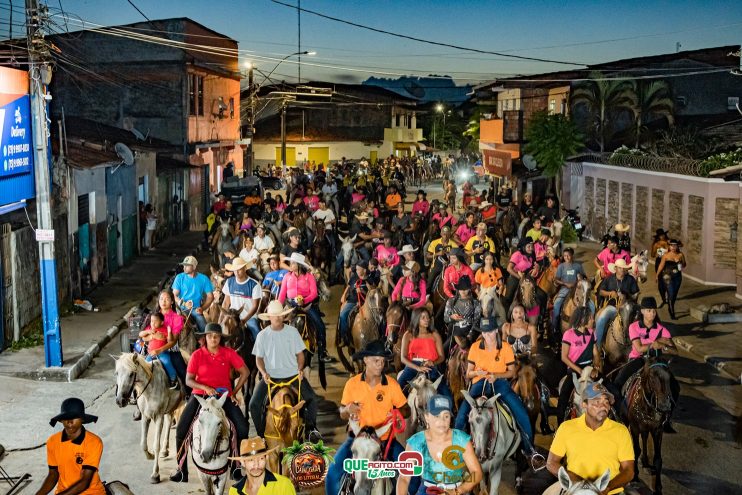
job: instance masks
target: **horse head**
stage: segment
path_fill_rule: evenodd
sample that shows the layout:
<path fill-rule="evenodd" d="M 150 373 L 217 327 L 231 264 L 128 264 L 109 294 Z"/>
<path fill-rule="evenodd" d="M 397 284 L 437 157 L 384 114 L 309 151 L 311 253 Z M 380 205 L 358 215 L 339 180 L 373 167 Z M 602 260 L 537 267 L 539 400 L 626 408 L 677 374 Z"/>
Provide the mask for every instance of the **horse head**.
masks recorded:
<path fill-rule="evenodd" d="M 488 317 L 493 316 L 493 310 L 498 319 L 498 323 L 504 323 L 506 320 L 506 312 L 501 300 L 497 292 L 497 286 L 491 286 L 493 287 L 480 288 L 479 299 L 482 309 L 482 317 Z"/>
<path fill-rule="evenodd" d="M 589 300 L 591 286 L 590 281 L 586 278 L 579 278 L 576 283 L 575 287 L 574 300 L 577 307 L 582 307 L 586 306 Z"/>
<path fill-rule="evenodd" d="M 420 414 L 419 419 L 422 419 L 422 413 L 426 412 L 428 400 L 437 394 L 437 390 L 443 378 L 443 375 L 439 376 L 435 382 L 431 381 L 425 373 L 419 373 L 414 379 L 409 382 L 411 390 L 415 391 L 416 403 L 410 405 L 416 408 Z"/>
<path fill-rule="evenodd" d="M 633 257 L 631 259 L 631 265 L 633 268 L 631 274 L 636 278 L 642 283 L 646 282 L 647 278 L 647 273 L 649 264 L 648 255 L 648 250 L 643 250 Z"/>
<path fill-rule="evenodd" d="M 329 287 L 327 283 L 327 279 L 325 273 L 321 270 L 317 268 L 312 269 L 312 273 L 315 278 L 317 282 L 318 295 L 321 301 L 325 302 L 329 300 L 331 296 L 331 292 Z"/>
<path fill-rule="evenodd" d="M 578 415 L 581 415 L 583 411 L 582 404 L 582 397 L 586 389 L 594 382 L 592 378 L 593 366 L 585 366 L 582 371 L 579 377 L 573 375 L 572 377 L 574 385 L 574 394 L 573 403 L 577 409 Z"/>
<path fill-rule="evenodd" d="M 392 424 L 388 424 L 378 429 L 370 427 L 360 428 L 357 422 L 350 420 L 350 428 L 355 433 L 355 438 L 351 445 L 352 459 L 365 459 L 373 461 L 380 460 L 382 452 L 382 444 L 380 440 L 383 436 L 390 428 Z M 370 494 L 375 481 L 368 478 L 367 472 L 363 471 L 355 472 L 355 481 L 354 494 Z"/>
<path fill-rule="evenodd" d="M 491 398 L 480 397 L 474 400 L 469 393 L 465 389 L 462 393 L 465 400 L 470 404 L 471 410 L 468 417 L 475 454 L 476 454 L 481 463 L 489 459 L 490 453 L 489 445 L 491 440 L 491 427 L 494 417 L 493 409 L 496 405 L 498 394 Z"/>
<path fill-rule="evenodd" d="M 518 368 L 517 379 L 519 394 L 524 403 L 524 404 L 529 411 L 535 407 L 538 394 L 533 392 L 536 385 L 537 378 L 536 369 L 531 363 L 529 358 L 526 354 L 518 357 L 519 366 Z"/>
<path fill-rule="evenodd" d="M 343 255 L 344 261 L 344 265 L 346 268 L 351 266 L 352 261 L 355 253 L 354 246 L 354 242 L 357 236 L 356 234 L 352 236 L 344 237 L 340 236 L 341 246 L 341 251 Z"/>
<path fill-rule="evenodd" d="M 648 359 L 645 364 L 641 372 L 641 378 L 643 387 L 644 399 L 649 406 L 661 413 L 669 414 L 674 409 L 674 405 L 670 385 L 672 378 L 672 374 L 668 366 L 665 362 L 654 359 Z"/>
<path fill-rule="evenodd" d="M 152 365 L 145 360 L 142 356 L 136 353 L 125 353 L 114 359 L 115 363 L 116 393 L 116 404 L 120 407 L 125 407 L 128 403 L 131 396 L 134 390 L 136 382 L 145 379 L 152 380 Z"/>
<path fill-rule="evenodd" d="M 563 465 L 559 470 L 558 475 L 559 482 L 564 491 L 564 495 L 590 495 L 603 493 L 611 478 L 611 472 L 609 468 L 596 480 L 592 481 L 588 480 L 582 480 L 575 482 L 572 481 Z"/>
<path fill-rule="evenodd" d="M 519 286 L 519 290 L 521 298 L 522 303 L 529 308 L 533 307 L 536 303 L 535 298 L 535 290 L 536 284 L 534 280 L 530 275 L 524 274 L 520 280 Z"/>
<path fill-rule="evenodd" d="M 194 426 L 194 429 L 192 450 L 199 455 L 202 460 L 209 461 L 217 455 L 218 446 L 222 438 L 223 429 L 227 424 L 226 416 L 223 410 L 223 406 L 228 398 L 228 392 L 224 392 L 219 399 L 212 397 L 205 399 L 196 394 L 193 395 L 198 401 L 201 407 Z M 198 435 L 195 433 L 198 429 Z"/>
<path fill-rule="evenodd" d="M 232 336 L 237 336 L 240 332 L 240 311 L 233 309 L 224 310 L 221 306 L 217 305 L 216 306 L 220 311 L 218 322 L 221 326 L 225 334 Z"/>
<path fill-rule="evenodd" d="M 286 437 L 290 435 L 292 438 L 297 436 L 300 424 L 300 418 L 298 413 L 304 405 L 306 401 L 302 400 L 295 404 L 296 399 L 292 390 L 287 387 L 282 387 L 274 396 L 268 408 L 268 412 L 272 415 L 273 424 L 276 430 L 281 437 Z"/>

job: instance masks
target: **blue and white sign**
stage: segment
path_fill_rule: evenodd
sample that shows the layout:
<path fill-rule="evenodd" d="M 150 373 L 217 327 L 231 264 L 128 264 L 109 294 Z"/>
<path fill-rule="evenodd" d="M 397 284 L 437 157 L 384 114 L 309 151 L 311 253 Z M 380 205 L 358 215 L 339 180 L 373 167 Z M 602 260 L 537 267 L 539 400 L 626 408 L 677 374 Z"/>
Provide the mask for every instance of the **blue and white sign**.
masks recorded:
<path fill-rule="evenodd" d="M 29 173 L 33 171 L 33 156 L 30 111 L 30 96 L 25 95 L 0 108 L 0 149 L 2 153 L 2 167 L 0 171 L 0 177 L 4 177 L 18 174 Z"/>

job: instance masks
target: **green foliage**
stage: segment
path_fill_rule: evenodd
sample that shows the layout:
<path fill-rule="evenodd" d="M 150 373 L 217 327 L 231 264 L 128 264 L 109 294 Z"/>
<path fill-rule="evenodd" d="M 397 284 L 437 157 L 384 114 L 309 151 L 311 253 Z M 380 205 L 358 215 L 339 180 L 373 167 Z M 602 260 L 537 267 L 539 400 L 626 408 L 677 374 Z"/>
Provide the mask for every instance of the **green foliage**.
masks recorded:
<path fill-rule="evenodd" d="M 22 349 L 36 347 L 44 344 L 43 335 L 43 331 L 41 318 L 33 321 L 27 328 L 27 330 L 19 340 L 12 343 L 9 349 L 14 352 Z"/>
<path fill-rule="evenodd" d="M 525 136 L 527 143 L 524 148 L 525 153 L 533 155 L 539 167 L 547 177 L 554 177 L 558 175 L 564 165 L 566 158 L 580 151 L 583 147 L 583 141 L 573 121 L 569 118 L 561 114 L 549 115 L 545 112 L 537 112 L 533 117 L 529 125 Z"/>
<path fill-rule="evenodd" d="M 716 170 L 742 164 L 742 148 L 738 148 L 737 150 L 726 153 L 721 153 L 710 156 L 701 163 L 701 176 L 708 177 L 710 172 Z"/>
<path fill-rule="evenodd" d="M 658 156 L 694 159 L 702 159 L 719 151 L 720 144 L 718 139 L 701 134 L 697 128 L 689 126 L 675 126 L 671 128 L 660 132 L 658 138 L 654 143 L 651 151 Z"/>
<path fill-rule="evenodd" d="M 650 122 L 652 117 L 659 118 L 665 118 L 670 126 L 674 123 L 674 102 L 670 88 L 666 81 L 657 80 L 653 81 L 638 80 L 632 82 L 631 88 L 634 93 L 632 100 L 632 111 L 634 115 L 635 137 L 635 149 L 640 147 L 642 135 L 646 130 L 646 124 Z"/>
<path fill-rule="evenodd" d="M 561 240 L 565 243 L 576 243 L 578 240 L 578 236 L 577 232 L 572 225 L 572 224 L 567 221 L 565 221 L 562 228 L 561 235 Z"/>

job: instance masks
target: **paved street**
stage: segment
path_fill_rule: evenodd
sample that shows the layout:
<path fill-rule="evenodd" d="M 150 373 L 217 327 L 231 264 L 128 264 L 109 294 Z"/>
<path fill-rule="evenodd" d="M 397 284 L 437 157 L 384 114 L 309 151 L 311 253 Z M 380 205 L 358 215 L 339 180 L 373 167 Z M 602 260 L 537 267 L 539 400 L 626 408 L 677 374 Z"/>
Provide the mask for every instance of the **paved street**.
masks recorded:
<path fill-rule="evenodd" d="M 131 420 L 132 408 L 119 409 L 114 402 L 113 376 L 113 362 L 109 355 L 120 352 L 117 340 L 107 346 L 81 378 L 71 383 L 40 381 L 0 375 L 0 437 L 9 452 L 2 466 L 12 474 L 30 472 L 33 476 L 33 483 L 24 493 L 36 488 L 46 472 L 44 441 L 54 430 L 48 426 L 48 419 L 56 413 L 62 398 L 74 395 L 81 397 L 100 420 L 89 428 L 103 438 L 105 450 L 101 472 L 103 480 L 120 479 L 130 484 L 135 493 L 165 494 L 174 492 L 177 488 L 167 480 L 154 487 L 148 481 L 151 464 L 138 449 L 139 425 Z M 705 363 L 697 356 L 684 351 L 672 362 L 672 368 L 681 383 L 682 395 L 675 417 L 675 426 L 679 433 L 665 436 L 664 451 L 664 479 L 665 493 L 682 495 L 700 493 L 730 494 L 739 493 L 742 486 L 742 472 L 737 467 L 740 457 L 739 418 L 742 407 L 742 394 L 739 383 Z M 330 444 L 337 445 L 344 437 L 344 426 L 337 416 L 337 403 L 347 377 L 338 364 L 330 365 L 327 391 L 320 390 L 315 372 L 310 380 L 322 396 L 319 425 Z M 341 286 L 334 286 L 332 299 L 322 307 L 329 325 L 328 342 L 333 342 Z M 677 328 L 681 333 L 694 332 L 699 326 L 685 317 L 688 305 L 696 303 L 686 291 L 681 291 L 682 301 L 678 304 L 682 319 L 670 329 Z M 577 257 L 591 273 L 589 258 L 597 251 L 594 243 L 584 243 L 578 248 Z M 508 463 L 501 493 L 514 493 L 512 463 Z M 721 338 L 722 330 L 699 330 L 708 341 Z M 173 469 L 174 463 L 172 453 L 162 464 L 163 479 Z M 190 493 L 197 493 L 202 489 L 195 475 L 185 489 Z M 548 449 L 550 437 L 538 436 L 538 445 Z M 13 354 L 0 354 L 0 365 Z M 430 188 L 431 196 L 437 196 L 438 186 Z M 642 480 L 649 482 L 648 473 L 642 472 Z M 123 304 L 118 306 L 122 314 L 128 306 Z M 109 323 L 100 325 L 103 331 Z M 653 290 L 650 284 L 643 289 Z M 171 433 L 174 444 L 174 429 Z"/>

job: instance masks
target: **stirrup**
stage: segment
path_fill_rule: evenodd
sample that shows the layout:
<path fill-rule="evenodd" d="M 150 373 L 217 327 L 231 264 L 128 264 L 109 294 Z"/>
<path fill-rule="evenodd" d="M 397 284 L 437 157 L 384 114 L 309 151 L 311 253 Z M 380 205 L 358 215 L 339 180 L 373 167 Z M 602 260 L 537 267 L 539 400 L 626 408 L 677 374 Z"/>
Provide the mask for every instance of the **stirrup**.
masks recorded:
<path fill-rule="evenodd" d="M 539 453 L 534 451 L 531 455 L 529 461 L 533 470 L 537 472 L 546 468 L 546 460 L 543 455 Z"/>

